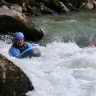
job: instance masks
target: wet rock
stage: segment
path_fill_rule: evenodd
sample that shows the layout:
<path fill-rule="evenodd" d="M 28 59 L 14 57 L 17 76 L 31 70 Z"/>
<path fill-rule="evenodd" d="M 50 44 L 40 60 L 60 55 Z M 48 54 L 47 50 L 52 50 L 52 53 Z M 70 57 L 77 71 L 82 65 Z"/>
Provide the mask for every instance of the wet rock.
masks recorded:
<path fill-rule="evenodd" d="M 9 32 L 14 32 L 12 33 L 17 32 L 19 31 L 20 33 L 20 31 L 24 33 L 25 37 L 26 40 L 37 41 L 43 38 L 44 34 L 42 30 L 40 29 L 38 29 L 34 27 L 28 27 L 28 25 L 19 20 L 16 19 L 11 17 L 12 16 L 2 15 L 0 17 L 0 34 L 7 34 Z"/>
<path fill-rule="evenodd" d="M 2 6 L 0 7 L 6 10 L 10 10 L 9 9 L 6 5 L 4 5 Z"/>
<path fill-rule="evenodd" d="M 62 11 L 65 10 L 63 11 L 67 13 L 70 12 L 68 8 L 65 6 L 63 2 L 60 2 L 62 9 Z"/>
<path fill-rule="evenodd" d="M 94 1 L 93 4 L 94 8 L 96 8 L 96 1 Z"/>
<path fill-rule="evenodd" d="M 25 2 L 32 7 L 36 7 L 36 1 L 34 0 L 24 0 L 28 2 Z"/>
<path fill-rule="evenodd" d="M 10 7 L 11 10 L 15 10 L 19 12 L 22 12 L 22 7 L 17 4 L 14 5 Z"/>
<path fill-rule="evenodd" d="M 27 16 L 22 13 L 15 10 L 8 10 L 4 8 L 0 8 L 0 15 L 7 15 L 11 17 L 22 21 L 22 22 L 26 22 L 27 23 L 28 18 L 26 17 Z"/>
<path fill-rule="evenodd" d="M 42 13 L 46 14 L 44 13 L 52 14 L 52 11 L 54 11 L 53 14 L 54 12 L 61 13 L 72 11 L 82 11 L 80 10 L 84 8 L 85 9 L 91 9 L 96 8 L 96 4 L 95 3 L 94 4 L 95 0 L 3 0 L 1 1 L 0 2 L 0 7 L 3 3 L 4 4 L 8 6 L 10 6 L 10 4 L 17 4 L 21 6 L 23 11 L 23 12 L 27 12 L 25 13 L 29 15 L 31 14 L 33 16 L 35 15 L 36 16 L 40 15 Z M 38 4 L 37 3 L 41 4 L 40 3 L 42 2 L 46 7 L 43 6 L 41 9 L 42 12 L 40 12 L 40 8 L 38 8 Z M 82 7 L 82 4 L 86 4 L 84 5 Z M 43 12 L 42 10 L 43 8 Z M 50 12 L 49 10 L 50 8 Z"/>
<path fill-rule="evenodd" d="M 60 0 L 41 0 L 41 1 L 44 5 L 58 13 L 60 13 L 62 10 L 61 3 L 60 5 Z"/>
<path fill-rule="evenodd" d="M 93 9 L 93 3 L 89 2 L 85 4 L 85 8 L 89 9 Z"/>
<path fill-rule="evenodd" d="M 40 13 L 40 9 L 39 11 L 37 7 L 35 7 L 27 6 L 27 12 L 31 14 L 29 15 L 35 15 L 36 16 L 40 15 L 41 11 Z"/>
<path fill-rule="evenodd" d="M 5 57 L 0 54 L 0 96 L 25 96 L 25 94 L 29 91 L 35 90 L 34 89 L 34 88 L 31 83 L 30 81 L 24 72 L 18 67 L 10 61 Z"/>
<path fill-rule="evenodd" d="M 44 35 L 43 31 L 41 29 L 37 29 L 33 27 L 29 27 L 28 22 L 29 24 L 28 19 L 24 14 L 23 14 L 17 11 L 12 9 L 13 10 L 8 10 L 1 8 L 0 9 L 0 34 L 7 34 L 9 32 L 14 32 L 12 33 L 17 32 L 19 31 L 20 33 L 20 31 L 23 32 L 26 38 L 26 40 L 37 41 L 41 39 L 42 39 L 42 38 Z M 33 25 L 34 27 L 34 24 Z"/>
<path fill-rule="evenodd" d="M 41 6 L 41 11 L 42 13 L 51 14 L 56 14 L 58 13 L 53 10 L 47 7 L 42 3 Z"/>
<path fill-rule="evenodd" d="M 81 10 L 77 8 L 72 5 L 74 4 L 68 3 L 66 4 L 69 10 L 72 11 L 76 11 L 76 12 Z"/>

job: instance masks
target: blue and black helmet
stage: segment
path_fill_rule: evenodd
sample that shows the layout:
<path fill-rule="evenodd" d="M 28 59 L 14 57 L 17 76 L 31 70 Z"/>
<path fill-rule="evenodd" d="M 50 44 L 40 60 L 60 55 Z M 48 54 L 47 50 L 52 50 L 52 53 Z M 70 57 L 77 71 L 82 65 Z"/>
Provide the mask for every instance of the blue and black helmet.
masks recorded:
<path fill-rule="evenodd" d="M 16 32 L 13 37 L 14 41 L 17 39 L 22 38 L 24 38 L 24 36 L 22 32 Z"/>

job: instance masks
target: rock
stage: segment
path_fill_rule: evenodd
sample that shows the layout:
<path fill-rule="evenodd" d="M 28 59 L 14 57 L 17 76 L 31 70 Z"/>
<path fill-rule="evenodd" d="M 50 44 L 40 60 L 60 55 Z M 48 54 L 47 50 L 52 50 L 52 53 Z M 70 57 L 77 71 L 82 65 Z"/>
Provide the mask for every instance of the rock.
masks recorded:
<path fill-rule="evenodd" d="M 31 15 L 35 15 L 36 16 L 40 15 L 40 11 L 39 13 L 38 8 L 34 7 L 31 8 L 31 6 L 27 6 L 27 12 L 31 14 Z"/>
<path fill-rule="evenodd" d="M 36 1 L 34 0 L 25 0 L 27 4 L 31 6 L 32 7 L 36 7 Z"/>
<path fill-rule="evenodd" d="M 93 4 L 89 2 L 85 4 L 85 8 L 89 9 L 93 9 Z"/>
<path fill-rule="evenodd" d="M 36 41 L 41 40 L 44 35 L 43 31 L 41 30 L 39 30 L 33 27 L 34 28 L 30 27 L 28 26 L 30 25 L 26 25 L 29 23 L 27 17 L 23 14 L 15 10 L 6 10 L 2 8 L 0 8 L 0 34 L 7 34 L 9 32 L 14 32 L 12 33 L 19 31 L 23 32 L 27 40 Z"/>
<path fill-rule="evenodd" d="M 70 3 L 67 4 L 69 10 L 70 8 L 70 11 L 77 11 L 75 12 L 79 11 L 80 11 L 80 10 L 76 8 Z"/>
<path fill-rule="evenodd" d="M 5 15 L 12 16 L 12 12 L 9 10 L 5 10 L 7 9 L 0 8 L 0 15 L 4 15 L 3 14 Z"/>
<path fill-rule="evenodd" d="M 37 41 L 41 39 L 42 39 L 42 38 L 44 35 L 43 31 L 41 29 L 37 29 L 33 27 L 32 29 L 32 27 L 28 27 L 28 25 L 19 20 L 16 19 L 6 15 L 1 15 L 0 18 L 0 34 L 7 34 L 9 32 L 14 32 L 12 33 L 17 32 L 19 31 L 20 33 L 20 31 L 24 33 L 25 37 L 26 40 Z"/>
<path fill-rule="evenodd" d="M 93 9 L 94 5 L 93 7 L 94 0 L 88 0 L 85 4 L 85 8 L 89 9 Z"/>
<path fill-rule="evenodd" d="M 26 16 L 23 14 L 15 10 L 8 10 L 1 8 L 0 9 L 0 15 L 7 15 L 19 20 L 20 20 L 27 23 L 27 19 L 28 20 Z"/>
<path fill-rule="evenodd" d="M 27 16 L 15 10 L 12 10 L 12 17 L 21 21 L 27 23 L 28 22 L 28 18 L 26 17 Z"/>
<path fill-rule="evenodd" d="M 60 13 L 62 9 L 60 5 L 60 0 L 41 0 L 41 1 L 44 5 L 58 13 Z"/>
<path fill-rule="evenodd" d="M 17 11 L 22 12 L 23 11 L 24 12 L 28 12 L 25 14 L 29 14 L 28 13 L 32 15 L 37 15 L 35 16 L 39 15 L 39 13 L 37 9 L 37 2 L 34 0 L 7 0 L 8 3 L 11 3 L 16 5 L 15 7 L 13 4 L 13 7 L 12 5 L 10 9 L 13 9 Z M 21 8 L 21 6 L 22 6 L 22 7 Z"/>
<path fill-rule="evenodd" d="M 94 3 L 95 0 L 88 0 L 89 3 Z"/>
<path fill-rule="evenodd" d="M 85 3 L 82 3 L 80 7 L 81 8 L 85 8 Z"/>
<path fill-rule="evenodd" d="M 24 72 L 18 67 L 10 61 L 5 57 L 0 54 L 0 96 L 25 96 L 25 94 L 29 91 L 35 90 L 34 89 L 34 88 L 31 83 L 30 81 Z"/>
<path fill-rule="evenodd" d="M 95 2 L 94 0 L 93 5 L 96 9 L 96 1 Z"/>
<path fill-rule="evenodd" d="M 56 14 L 58 13 L 53 10 L 49 8 L 44 5 L 41 5 L 41 12 L 43 13 L 52 14 Z"/>
<path fill-rule="evenodd" d="M 19 12 L 22 12 L 22 7 L 17 4 L 14 5 L 10 7 L 11 10 L 15 10 Z"/>
<path fill-rule="evenodd" d="M 62 9 L 63 10 L 67 13 L 70 12 L 68 8 L 61 2 L 60 2 Z"/>
<path fill-rule="evenodd" d="M 4 5 L 8 7 L 12 6 L 12 4 L 7 2 L 4 0 L 0 0 L 0 7 Z"/>
<path fill-rule="evenodd" d="M 27 12 L 26 3 L 24 3 L 26 2 L 22 3 L 22 10 L 23 12 Z"/>
<path fill-rule="evenodd" d="M 9 9 L 6 5 L 4 5 L 2 6 L 0 7 L 6 10 L 10 10 Z"/>

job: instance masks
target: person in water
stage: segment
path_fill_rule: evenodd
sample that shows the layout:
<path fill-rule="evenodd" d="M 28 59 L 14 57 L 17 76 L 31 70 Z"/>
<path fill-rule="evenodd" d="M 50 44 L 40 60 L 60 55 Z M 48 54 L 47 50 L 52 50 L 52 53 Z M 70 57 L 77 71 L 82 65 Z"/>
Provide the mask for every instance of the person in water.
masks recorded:
<path fill-rule="evenodd" d="M 10 49 L 9 50 L 9 54 L 14 57 L 19 58 L 27 58 L 27 57 L 31 58 L 33 55 L 33 57 L 37 57 L 41 56 L 41 54 L 38 48 L 32 44 L 24 41 L 24 36 L 22 32 L 16 32 L 13 37 L 13 43 Z"/>

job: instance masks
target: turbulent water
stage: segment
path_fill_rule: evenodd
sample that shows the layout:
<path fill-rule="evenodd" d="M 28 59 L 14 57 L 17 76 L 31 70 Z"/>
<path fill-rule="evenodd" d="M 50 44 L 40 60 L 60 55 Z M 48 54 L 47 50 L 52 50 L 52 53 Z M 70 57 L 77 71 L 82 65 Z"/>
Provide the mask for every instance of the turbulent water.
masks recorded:
<path fill-rule="evenodd" d="M 86 47 L 87 46 L 96 41 L 95 37 L 96 33 L 96 27 L 95 29 L 96 21 L 95 23 L 96 14 L 94 13 L 77 13 L 73 14 L 70 14 L 58 16 L 44 16 L 33 18 L 32 19 L 36 24 L 36 26 L 41 28 L 43 29 L 45 33 L 45 37 L 35 45 L 41 50 L 42 56 L 37 58 L 36 57 L 29 59 L 17 59 L 9 56 L 8 53 L 8 49 L 10 48 L 11 44 L 6 44 L 6 41 L 0 41 L 0 53 L 1 53 L 18 66 L 25 72 L 30 79 L 35 89 L 34 91 L 31 91 L 26 94 L 29 96 L 96 96 L 96 48 Z M 43 46 L 41 45 L 46 45 L 47 46 Z"/>
<path fill-rule="evenodd" d="M 57 16 L 59 15 L 51 16 L 40 17 L 36 18 L 32 18 L 32 21 L 34 21 L 36 25 L 36 27 L 39 27 L 43 29 L 45 33 L 45 37 L 39 42 L 42 43 L 43 41 L 43 44 L 47 42 L 48 43 L 59 39 L 60 40 L 63 42 L 67 42 L 70 41 L 75 42 L 81 47 L 85 47 L 86 45 L 86 47 L 91 44 L 91 43 L 96 42 L 96 25 L 95 27 L 96 23 L 96 15 L 94 11 L 94 13 L 90 12 L 86 13 L 86 14 L 83 12 L 79 13 L 72 14 L 70 13 L 65 15 Z"/>

